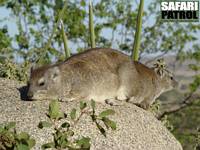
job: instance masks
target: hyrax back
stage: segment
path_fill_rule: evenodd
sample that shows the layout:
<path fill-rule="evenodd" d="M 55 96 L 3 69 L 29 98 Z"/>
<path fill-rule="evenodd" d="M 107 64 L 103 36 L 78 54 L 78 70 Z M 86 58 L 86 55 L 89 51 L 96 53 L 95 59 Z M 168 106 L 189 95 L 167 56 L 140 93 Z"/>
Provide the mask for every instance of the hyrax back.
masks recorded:
<path fill-rule="evenodd" d="M 111 49 L 95 48 L 73 56 L 68 59 L 64 62 L 57 64 L 42 67 L 31 71 L 29 86 L 28 97 L 31 99 L 60 99 L 69 101 L 74 100 L 79 100 L 81 99 L 90 100 L 92 99 L 99 102 L 103 102 L 109 100 L 117 99 L 118 100 L 129 100 L 134 103 L 141 104 L 145 104 L 145 108 L 150 105 L 155 98 L 162 92 L 172 88 L 172 79 L 167 75 L 162 78 L 153 70 L 137 62 L 132 61 L 128 56 L 116 50 Z"/>

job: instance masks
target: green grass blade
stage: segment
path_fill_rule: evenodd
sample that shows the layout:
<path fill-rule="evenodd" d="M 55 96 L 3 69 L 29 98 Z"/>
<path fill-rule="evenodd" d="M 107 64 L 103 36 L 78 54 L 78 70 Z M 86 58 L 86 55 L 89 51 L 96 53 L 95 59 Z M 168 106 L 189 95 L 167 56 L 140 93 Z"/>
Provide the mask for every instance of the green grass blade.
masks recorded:
<path fill-rule="evenodd" d="M 143 10 L 144 4 L 144 0 L 140 0 L 139 10 L 138 12 L 136 25 L 136 29 L 134 41 L 133 48 L 132 56 L 133 60 L 138 61 L 139 57 L 140 40 L 141 38 L 142 22 Z"/>
<path fill-rule="evenodd" d="M 91 0 L 90 0 L 89 7 L 89 25 L 90 35 L 90 39 L 91 47 L 94 48 L 96 47 L 95 42 L 95 34 L 94 30 L 93 17 L 93 8 Z"/>
<path fill-rule="evenodd" d="M 63 22 L 64 21 L 60 20 L 61 26 L 61 31 L 64 45 L 65 55 L 66 60 L 69 56 L 70 58 L 70 51 L 68 47 L 68 42 L 67 37 L 65 33 Z"/>

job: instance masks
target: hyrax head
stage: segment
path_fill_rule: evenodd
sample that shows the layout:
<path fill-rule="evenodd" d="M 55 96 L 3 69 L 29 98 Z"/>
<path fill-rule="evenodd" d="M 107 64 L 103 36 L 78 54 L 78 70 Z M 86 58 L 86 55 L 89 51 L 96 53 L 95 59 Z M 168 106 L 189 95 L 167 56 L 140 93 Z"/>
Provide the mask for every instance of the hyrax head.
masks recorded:
<path fill-rule="evenodd" d="M 33 100 L 54 99 L 60 98 L 59 97 L 60 93 L 59 93 L 61 89 L 60 88 L 62 84 L 61 83 L 61 75 L 59 67 L 55 66 L 44 66 L 46 67 L 41 67 L 33 70 L 32 68 L 31 70 L 30 79 L 28 85 L 28 91 L 27 95 L 28 99 Z"/>
<path fill-rule="evenodd" d="M 168 91 L 178 86 L 178 82 L 174 79 L 174 75 L 169 71 L 166 68 L 165 62 L 164 61 L 159 59 L 154 65 L 154 70 L 158 76 L 159 80 L 160 87 L 161 87 L 163 91 Z"/>

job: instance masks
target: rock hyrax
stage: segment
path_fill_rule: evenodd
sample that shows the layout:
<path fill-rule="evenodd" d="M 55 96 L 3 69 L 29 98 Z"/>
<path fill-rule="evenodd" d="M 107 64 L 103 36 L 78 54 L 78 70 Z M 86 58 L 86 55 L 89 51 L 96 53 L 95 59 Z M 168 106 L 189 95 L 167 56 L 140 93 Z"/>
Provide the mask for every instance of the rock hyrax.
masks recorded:
<path fill-rule="evenodd" d="M 111 103 L 115 100 L 123 101 L 128 100 L 132 103 L 137 104 L 144 108 L 148 108 L 161 93 L 171 89 L 176 85 L 176 82 L 169 72 L 165 72 L 162 76 L 154 69 L 148 67 L 136 61 L 132 61 L 130 57 L 116 50 L 103 48 L 96 48 L 94 49 L 90 49 L 69 58 L 65 61 L 57 64 L 49 65 L 38 68 L 31 71 L 28 94 L 28 98 L 33 100 L 52 99 L 60 99 L 65 101 L 80 100 L 90 100 L 92 99 L 98 102 L 106 102 Z"/>

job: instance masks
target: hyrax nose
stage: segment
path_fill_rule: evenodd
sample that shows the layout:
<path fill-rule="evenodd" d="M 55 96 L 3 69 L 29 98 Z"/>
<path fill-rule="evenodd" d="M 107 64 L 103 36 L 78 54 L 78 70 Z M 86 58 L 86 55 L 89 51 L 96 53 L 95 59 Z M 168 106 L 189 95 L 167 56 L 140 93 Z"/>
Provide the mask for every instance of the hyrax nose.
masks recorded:
<path fill-rule="evenodd" d="M 28 99 L 31 99 L 33 96 L 33 92 L 32 91 L 28 91 L 27 95 Z"/>

